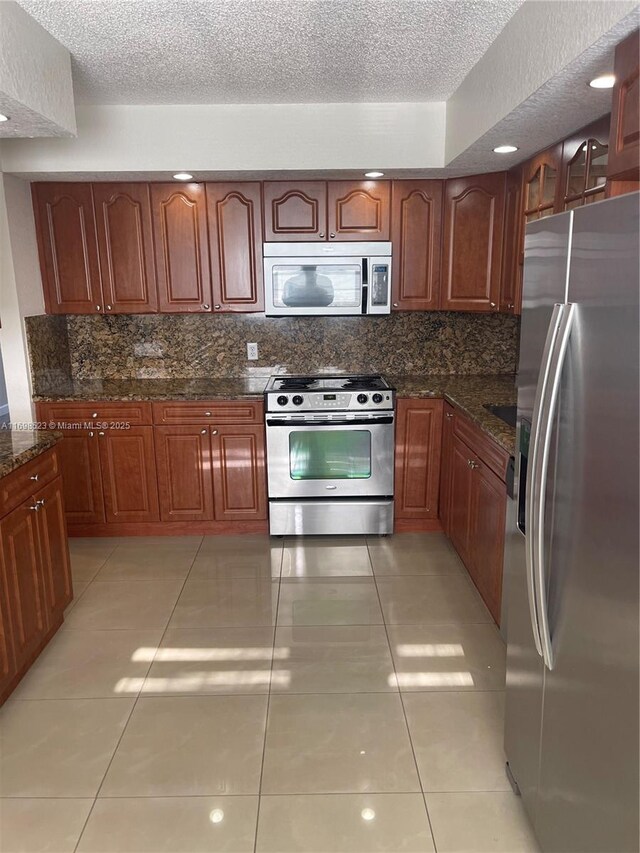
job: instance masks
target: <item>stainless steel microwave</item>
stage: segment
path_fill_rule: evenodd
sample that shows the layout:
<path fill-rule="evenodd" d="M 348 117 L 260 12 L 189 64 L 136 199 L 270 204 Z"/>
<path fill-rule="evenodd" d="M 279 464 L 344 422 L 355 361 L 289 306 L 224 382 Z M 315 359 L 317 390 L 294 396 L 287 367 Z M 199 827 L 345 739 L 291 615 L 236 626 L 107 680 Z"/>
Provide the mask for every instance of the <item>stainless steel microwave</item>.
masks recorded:
<path fill-rule="evenodd" d="M 267 243 L 263 244 L 265 297 L 265 313 L 271 316 L 388 314 L 391 307 L 391 242 L 363 242 L 333 244 L 311 243 Z"/>

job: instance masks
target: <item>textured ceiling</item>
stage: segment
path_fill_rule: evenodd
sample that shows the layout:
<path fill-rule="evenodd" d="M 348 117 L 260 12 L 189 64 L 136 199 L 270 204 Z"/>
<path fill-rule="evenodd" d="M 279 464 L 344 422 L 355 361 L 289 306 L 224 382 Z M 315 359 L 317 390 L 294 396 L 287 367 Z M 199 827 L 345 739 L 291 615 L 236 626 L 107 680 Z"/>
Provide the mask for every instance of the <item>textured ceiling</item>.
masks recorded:
<path fill-rule="evenodd" d="M 523 2 L 519 0 L 308 0 L 210 0 L 206 2 L 168 0 L 19 0 L 21 6 L 72 53 L 74 87 L 78 103 L 122 104 L 273 103 L 440 101 L 449 97 Z"/>

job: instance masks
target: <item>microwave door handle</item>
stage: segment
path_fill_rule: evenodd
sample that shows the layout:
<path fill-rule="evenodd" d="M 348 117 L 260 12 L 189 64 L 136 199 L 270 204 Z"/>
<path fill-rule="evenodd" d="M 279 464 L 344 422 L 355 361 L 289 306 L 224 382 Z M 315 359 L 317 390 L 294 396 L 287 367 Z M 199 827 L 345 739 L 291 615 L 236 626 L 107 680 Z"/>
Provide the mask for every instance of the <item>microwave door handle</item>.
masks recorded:
<path fill-rule="evenodd" d="M 539 484 L 537 475 L 542 418 L 541 413 L 548 392 L 551 360 L 558 334 L 562 306 L 555 303 L 546 338 L 533 409 L 530 437 L 530 457 L 527 474 L 525 516 L 525 545 L 527 592 L 533 637 L 538 654 L 543 658 L 543 651 L 538 613 L 539 605 L 536 596 L 535 579 L 537 550 L 534 546 L 536 532 L 536 521 L 539 517 Z"/>
<path fill-rule="evenodd" d="M 554 659 L 549 622 L 547 594 L 545 579 L 545 523 L 547 482 L 551 440 L 557 410 L 558 396 L 561 380 L 575 314 L 575 304 L 569 303 L 561 307 L 559 326 L 549 368 L 548 391 L 542 412 L 542 426 L 536 463 L 538 470 L 535 476 L 538 484 L 538 497 L 533 540 L 536 595 L 538 603 L 538 611 L 543 658 L 548 669 L 553 670 Z"/>

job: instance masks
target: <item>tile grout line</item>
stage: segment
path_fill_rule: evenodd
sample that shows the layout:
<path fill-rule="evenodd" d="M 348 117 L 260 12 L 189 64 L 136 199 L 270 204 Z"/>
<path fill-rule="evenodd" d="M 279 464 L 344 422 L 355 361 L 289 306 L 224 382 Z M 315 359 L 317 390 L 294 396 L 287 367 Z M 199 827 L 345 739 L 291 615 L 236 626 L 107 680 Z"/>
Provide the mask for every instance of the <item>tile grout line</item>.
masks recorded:
<path fill-rule="evenodd" d="M 93 812 L 96 803 L 116 754 L 120 745 L 139 700 L 147 677 L 155 658 L 157 650 L 160 646 L 165 635 L 183 589 L 189 575 L 194 562 L 202 546 L 204 539 L 204 535 L 195 551 L 188 571 L 185 577 L 157 646 L 146 673 L 139 692 L 134 699 L 131 710 L 127 718 L 99 785 L 93 802 L 74 848 L 74 853 L 76 853 L 85 830 Z"/>
<path fill-rule="evenodd" d="M 285 543 L 286 540 L 283 537 L 280 559 L 280 570 L 278 576 L 278 594 L 276 606 L 275 620 L 273 627 L 272 642 L 273 640 L 269 684 L 265 717 L 265 725 L 263 745 L 257 796 L 258 801 L 256 814 L 253 853 L 257 853 L 258 834 L 262 793 L 262 784 L 266 751 L 269 714 L 272 689 L 273 671 L 275 656 L 275 649 L 276 635 L 278 624 L 278 615 L 280 600 L 280 595 L 282 580 L 282 573 Z"/>
<path fill-rule="evenodd" d="M 376 575 L 374 570 L 374 580 L 380 608 L 382 612 L 384 626 L 390 653 L 393 671 L 398 689 L 398 694 L 405 723 L 408 738 L 413 758 L 420 789 L 433 845 L 435 853 L 438 853 L 436 841 L 430 814 L 425 795 L 414 746 L 409 725 L 402 692 L 400 689 L 397 670 L 389 636 L 387 625 L 378 588 Z M 369 538 L 365 536 L 365 542 L 371 565 L 373 571 L 373 562 L 369 548 Z"/>

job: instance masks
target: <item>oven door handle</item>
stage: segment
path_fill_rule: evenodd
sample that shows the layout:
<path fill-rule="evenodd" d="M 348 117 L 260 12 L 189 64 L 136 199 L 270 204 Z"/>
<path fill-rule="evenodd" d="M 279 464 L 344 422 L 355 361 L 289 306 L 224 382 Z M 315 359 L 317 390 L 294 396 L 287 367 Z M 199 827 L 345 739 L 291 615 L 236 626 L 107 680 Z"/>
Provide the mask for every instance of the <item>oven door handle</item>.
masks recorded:
<path fill-rule="evenodd" d="M 318 420 L 298 420 L 274 419 L 267 417 L 266 422 L 266 426 L 287 427 L 310 427 L 367 425 L 371 426 L 388 424 L 389 425 L 394 423 L 394 419 L 393 415 L 372 419 L 358 418 L 339 420 L 328 420 L 324 421 Z"/>

